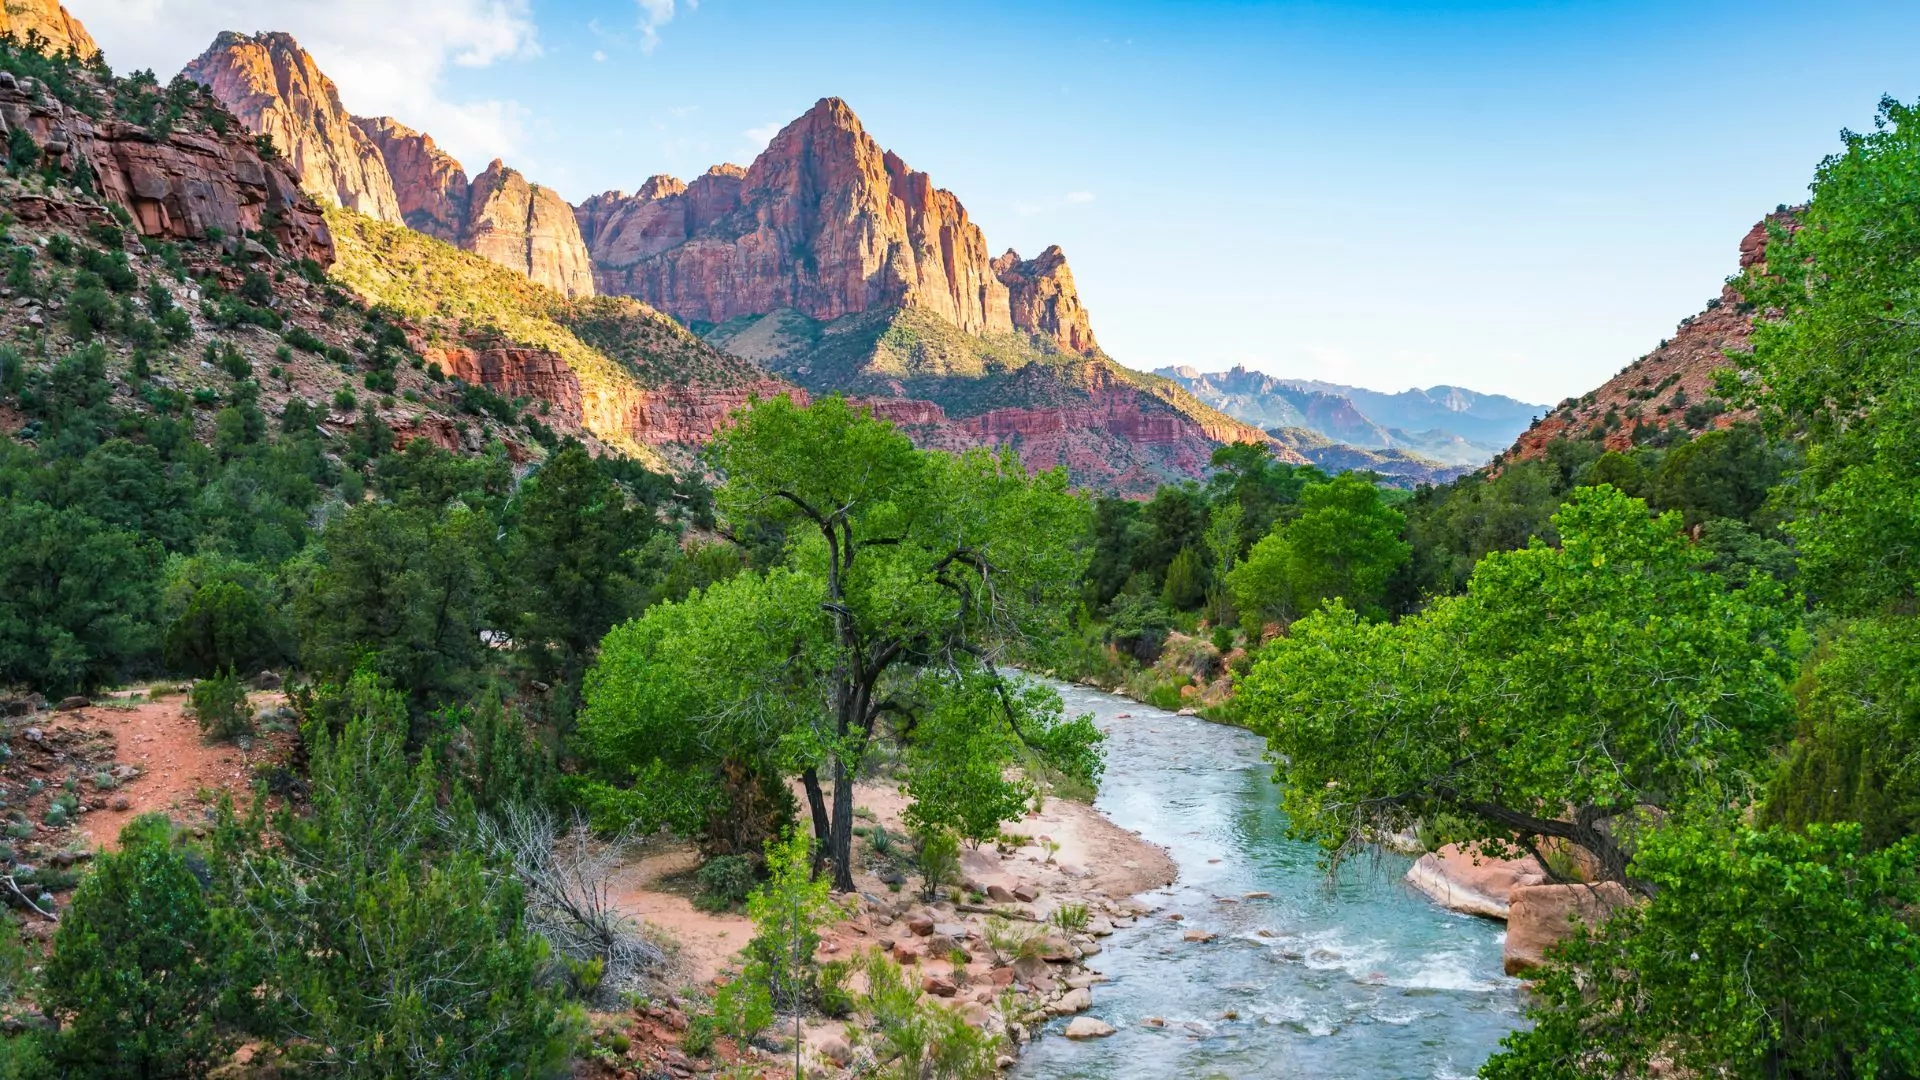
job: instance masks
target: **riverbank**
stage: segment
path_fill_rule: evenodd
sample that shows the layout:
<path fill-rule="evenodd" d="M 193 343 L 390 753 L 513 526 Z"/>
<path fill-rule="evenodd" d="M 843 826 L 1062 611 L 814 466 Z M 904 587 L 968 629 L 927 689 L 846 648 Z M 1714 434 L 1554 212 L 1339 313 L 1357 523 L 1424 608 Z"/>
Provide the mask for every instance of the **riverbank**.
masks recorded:
<path fill-rule="evenodd" d="M 924 991 L 988 1034 L 1006 1039 L 1005 1066 L 1014 1062 L 1013 1050 L 1033 1039 L 1051 1018 L 1082 1014 L 1094 1004 L 1100 980 L 1083 963 L 1100 952 L 1105 939 L 1150 913 L 1134 896 L 1173 884 L 1179 869 L 1167 850 L 1112 822 L 1091 805 L 1050 797 L 1039 810 L 1004 829 L 1011 842 L 961 848 L 959 883 L 928 903 L 910 886 L 892 885 L 862 858 L 848 917 L 824 929 L 816 956 L 822 962 L 852 959 L 876 947 L 915 971 Z M 685 998 L 704 991 L 736 970 L 739 952 L 753 936 L 753 925 L 740 914 L 710 913 L 694 907 L 685 883 L 698 860 L 690 847 L 651 847 L 616 874 L 610 894 L 617 906 L 672 941 Z M 803 1023 L 804 1064 L 809 1076 L 854 1076 L 873 1066 L 872 1056 L 848 1022 L 815 1017 Z M 892 784 L 872 783 L 855 786 L 856 813 L 864 826 L 904 836 L 906 799 Z M 791 1051 L 749 1050 L 749 1059 L 764 1061 L 767 1076 L 781 1075 Z M 787 1026 L 771 1044 L 791 1036 Z"/>

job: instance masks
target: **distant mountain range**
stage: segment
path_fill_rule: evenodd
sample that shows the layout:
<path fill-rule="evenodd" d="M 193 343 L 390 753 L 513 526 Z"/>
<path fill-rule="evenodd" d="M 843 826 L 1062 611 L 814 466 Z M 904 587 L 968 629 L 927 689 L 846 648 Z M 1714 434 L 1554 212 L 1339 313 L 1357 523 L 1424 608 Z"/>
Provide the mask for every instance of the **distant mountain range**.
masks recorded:
<path fill-rule="evenodd" d="M 1447 385 L 1389 393 L 1321 381 L 1279 378 L 1237 366 L 1225 372 L 1207 373 L 1186 366 L 1159 368 L 1155 373 L 1177 382 L 1202 402 L 1230 416 L 1265 429 L 1303 429 L 1349 447 L 1372 450 L 1391 450 L 1445 465 L 1477 467 L 1489 461 L 1547 411 L 1547 406 Z M 1313 441 L 1284 436 L 1280 441 L 1299 447 Z"/>

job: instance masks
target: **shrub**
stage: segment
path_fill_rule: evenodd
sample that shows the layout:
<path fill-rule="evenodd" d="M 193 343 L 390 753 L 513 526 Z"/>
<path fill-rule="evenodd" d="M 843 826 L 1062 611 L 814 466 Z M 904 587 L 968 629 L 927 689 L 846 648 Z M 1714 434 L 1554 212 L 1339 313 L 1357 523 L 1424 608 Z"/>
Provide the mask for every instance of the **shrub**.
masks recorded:
<path fill-rule="evenodd" d="M 931 830 L 921 833 L 916 839 L 916 865 L 923 882 L 922 890 L 924 899 L 930 902 L 936 898 L 939 887 L 950 883 L 958 877 L 960 866 L 958 839 L 948 830 Z"/>
<path fill-rule="evenodd" d="M 247 702 L 245 687 L 230 670 L 226 675 L 203 679 L 195 684 L 191 693 L 191 707 L 203 733 L 217 739 L 227 739 L 252 734 L 254 730 L 251 712 Z"/>
<path fill-rule="evenodd" d="M 1062 930 L 1071 933 L 1084 932 L 1088 927 L 1090 919 L 1088 907 L 1084 904 L 1074 903 L 1064 903 L 1048 915 L 1049 923 Z"/>
<path fill-rule="evenodd" d="M 757 883 L 753 861 L 745 855 L 720 855 L 707 860 L 696 874 L 699 890 L 693 903 L 703 910 L 716 912 L 734 909 L 745 902 Z"/>
<path fill-rule="evenodd" d="M 162 815 L 138 817 L 122 831 L 120 852 L 103 852 L 76 893 L 55 937 L 53 955 L 46 967 L 42 995 L 44 1008 L 64 1021 L 49 1054 L 66 1075 L 109 1076 L 201 1076 L 228 1056 L 235 1041 L 220 1029 L 229 989 L 223 967 L 227 955 L 199 882 L 170 842 L 170 826 Z"/>

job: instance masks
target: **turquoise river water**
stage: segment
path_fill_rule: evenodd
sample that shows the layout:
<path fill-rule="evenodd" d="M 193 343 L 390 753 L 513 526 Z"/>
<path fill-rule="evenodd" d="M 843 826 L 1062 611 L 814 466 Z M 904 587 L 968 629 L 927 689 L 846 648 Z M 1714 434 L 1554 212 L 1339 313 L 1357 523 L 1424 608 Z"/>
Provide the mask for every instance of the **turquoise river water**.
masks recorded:
<path fill-rule="evenodd" d="M 1518 983 L 1501 973 L 1502 925 L 1441 910 L 1402 882 L 1409 859 L 1391 854 L 1351 862 L 1329 879 L 1313 846 L 1290 840 L 1260 739 L 1243 731 L 1173 714 L 1083 687 L 1055 683 L 1071 716 L 1090 711 L 1108 735 L 1106 773 L 1097 805 L 1116 823 L 1168 848 L 1181 868 L 1174 886 L 1141 898 L 1163 910 L 1109 937 L 1089 965 L 1112 980 L 1095 988 L 1092 1014 L 1119 1029 L 1106 1039 L 1074 1043 L 1052 1034 L 1029 1047 L 1013 1075 L 1038 1080 L 1145 1080 L 1149 1078 L 1468 1078 L 1520 1021 Z M 1205 945 L 1181 940 L 1189 927 L 1218 935 Z M 1221 903 L 1262 891 L 1270 897 Z M 1141 1023 L 1157 1016 L 1164 1029 Z"/>

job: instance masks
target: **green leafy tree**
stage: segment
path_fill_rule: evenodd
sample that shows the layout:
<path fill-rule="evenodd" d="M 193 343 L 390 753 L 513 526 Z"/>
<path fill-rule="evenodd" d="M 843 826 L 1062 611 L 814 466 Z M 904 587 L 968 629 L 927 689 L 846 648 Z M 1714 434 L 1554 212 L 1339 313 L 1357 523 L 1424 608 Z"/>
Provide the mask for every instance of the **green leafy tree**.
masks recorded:
<path fill-rule="evenodd" d="M 1209 584 L 1208 607 L 1209 617 L 1217 626 L 1226 624 L 1232 617 L 1231 604 L 1227 584 L 1241 557 L 1241 529 L 1246 513 L 1238 499 L 1217 499 L 1212 506 L 1204 538 L 1209 561 Z"/>
<path fill-rule="evenodd" d="M 1650 835 L 1634 861 L 1634 871 L 1657 888 L 1650 903 L 1624 910 L 1596 932 L 1580 932 L 1534 984 L 1533 1027 L 1511 1035 L 1480 1073 L 1491 1080 L 1575 1080 L 1654 1075 L 1657 1058 L 1682 1075 L 1791 1078 L 1902 1077 L 1920 1074 L 1920 937 L 1910 917 L 1920 898 L 1920 848 L 1913 841 L 1874 853 L 1864 850 L 1857 825 L 1813 826 L 1806 832 L 1738 830 L 1730 837 L 1709 829 L 1670 826 Z"/>
<path fill-rule="evenodd" d="M 552 456 L 522 487 L 509 511 L 505 580 L 510 583 L 512 637 L 532 660 L 539 677 L 557 685 L 573 685 L 581 676 L 605 632 L 639 608 L 643 586 L 635 579 L 633 553 L 653 531 L 651 517 L 629 506 L 626 493 L 598 468 L 583 448 L 573 445 Z"/>
<path fill-rule="evenodd" d="M 1234 601 L 1255 634 L 1266 620 L 1301 615 L 1337 597 L 1369 617 L 1382 617 L 1388 581 L 1409 556 L 1410 548 L 1401 538 L 1405 518 L 1385 502 L 1378 488 L 1363 477 L 1349 473 L 1302 489 L 1298 514 L 1257 543 L 1228 580 Z"/>
<path fill-rule="evenodd" d="M 1021 709 L 1023 698 L 1003 693 L 995 665 L 1005 649 L 1057 626 L 1080 568 L 1084 510 L 1058 471 L 1030 478 L 1014 456 L 971 452 L 955 456 L 921 452 L 891 427 L 831 397 L 804 409 L 782 398 L 756 404 L 716 437 L 710 453 L 727 480 L 718 501 L 732 527 L 777 529 L 790 537 L 785 562 L 765 579 L 780 594 L 770 617 L 731 608 L 754 594 L 745 574 L 688 600 L 678 618 L 699 630 L 688 641 L 667 644 L 668 617 L 635 636 L 636 653 L 685 648 L 689 665 L 710 672 L 667 691 L 692 707 L 673 720 L 691 729 L 752 727 L 752 754 L 799 775 L 821 855 L 832 862 L 836 889 L 852 890 L 853 784 L 876 740 L 907 728 L 923 703 L 927 679 L 955 680 L 994 693 L 1009 731 L 1040 758 L 1084 763 L 1098 736 L 1090 721 L 1059 722 L 1057 697 L 1043 715 Z M 605 774 L 649 775 L 667 760 L 635 732 L 658 730 L 658 708 L 617 690 L 605 676 L 589 682 L 583 732 Z M 610 636 L 600 663 L 633 670 Z"/>
<path fill-rule="evenodd" d="M 1175 610 L 1188 610 L 1196 607 L 1205 599 L 1206 590 L 1203 564 L 1197 552 L 1192 547 L 1182 548 L 1167 567 L 1161 593 L 1164 604 Z"/>
<path fill-rule="evenodd" d="M 1798 828 L 1821 822 L 1859 822 L 1864 843 L 1876 849 L 1920 834 L 1920 620 L 1893 617 L 1858 621 L 1841 628 L 1815 651 L 1794 690 L 1799 701 L 1800 728 L 1784 767 L 1769 786 L 1762 819 Z"/>
<path fill-rule="evenodd" d="M 161 562 L 159 546 L 72 509 L 57 510 L 43 503 L 10 499 L 0 506 L 0 683 L 28 683 L 52 695 L 85 690 L 128 677 L 154 660 L 159 637 L 154 622 L 159 595 Z"/>
<path fill-rule="evenodd" d="M 769 842 L 766 849 L 767 880 L 748 897 L 747 912 L 756 929 L 747 949 L 748 963 L 741 980 L 765 986 L 771 1000 L 792 1014 L 794 1026 L 794 1076 L 801 1076 L 800 1054 L 804 1042 L 800 1026 L 805 1011 L 817 994 L 819 970 L 815 957 L 823 927 L 845 915 L 844 909 L 831 898 L 828 881 L 812 877 L 811 845 L 804 835 L 795 830 L 782 840 Z"/>
<path fill-rule="evenodd" d="M 201 884 L 171 842 L 171 826 L 162 814 L 136 818 L 122 831 L 120 850 L 103 852 L 77 890 L 55 937 L 53 954 L 45 969 L 41 1004 L 63 1022 L 48 1055 L 63 1075 L 128 1077 L 143 1080 L 204 1076 L 231 1053 L 238 1041 L 220 1022 L 242 989 L 230 980 L 226 962 L 230 953 L 210 913 Z"/>
<path fill-rule="evenodd" d="M 320 676 L 341 682 L 363 667 L 407 689 L 422 707 L 458 700 L 469 692 L 487 656 L 481 633 L 487 626 L 497 560 L 495 524 L 487 514 L 460 506 L 438 513 L 370 503 L 339 514 L 321 535 L 318 563 L 304 589 L 296 597 L 296 619 L 305 663 Z"/>
<path fill-rule="evenodd" d="M 1780 588 L 1765 581 L 1734 592 L 1700 566 L 1707 555 L 1688 542 L 1677 515 L 1649 516 L 1644 503 L 1603 487 L 1579 489 L 1554 520 L 1563 544 L 1490 555 L 1478 567 L 1464 596 L 1444 598 L 1397 625 L 1368 624 L 1339 605 L 1295 623 L 1289 636 L 1269 644 L 1242 687 L 1243 706 L 1276 755 L 1292 827 L 1338 853 L 1444 812 L 1464 821 L 1468 839 L 1532 849 L 1543 836 L 1582 846 L 1608 879 L 1625 880 L 1636 820 L 1644 807 L 1678 811 L 1696 802 L 1744 798 L 1790 721 L 1788 635 L 1792 626 Z"/>
<path fill-rule="evenodd" d="M 1920 594 L 1920 470 L 1920 379 L 1914 378 L 1911 358 L 1920 346 L 1920 320 L 1909 317 L 1920 273 L 1920 221 L 1908 209 L 1920 195 L 1920 110 L 1885 98 L 1870 133 L 1842 132 L 1845 148 L 1818 166 L 1808 207 L 1789 218 L 1771 221 L 1765 261 L 1749 269 L 1737 287 L 1759 311 L 1744 383 L 1728 387 L 1756 397 L 1769 432 L 1780 438 L 1800 438 L 1808 456 L 1787 487 L 1804 584 L 1814 599 L 1840 610 L 1869 615 L 1896 608 L 1910 612 Z"/>

